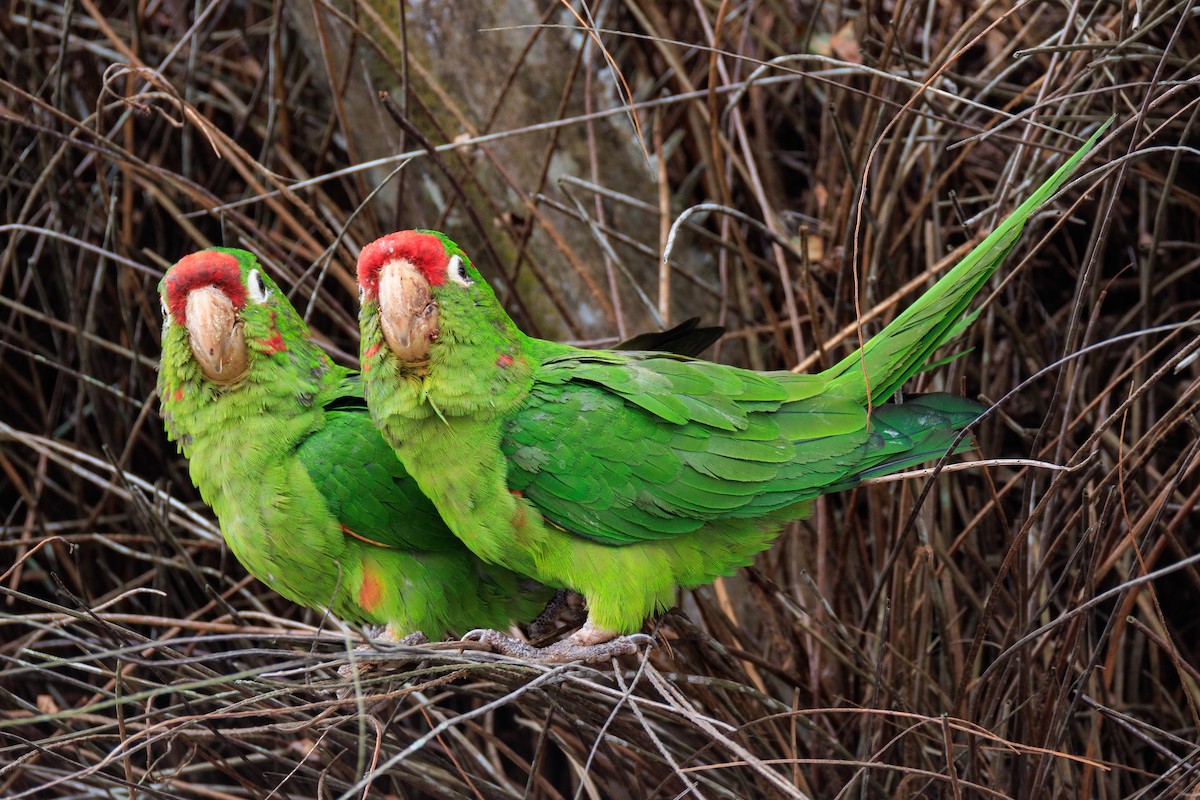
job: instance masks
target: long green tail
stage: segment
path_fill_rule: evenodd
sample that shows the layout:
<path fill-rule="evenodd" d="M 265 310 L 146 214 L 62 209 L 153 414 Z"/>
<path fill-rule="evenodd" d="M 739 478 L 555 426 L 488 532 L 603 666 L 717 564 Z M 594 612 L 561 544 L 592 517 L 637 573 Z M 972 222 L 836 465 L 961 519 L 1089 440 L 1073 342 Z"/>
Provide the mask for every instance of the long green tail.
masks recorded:
<path fill-rule="evenodd" d="M 1111 124 L 1111 118 L 1093 134 L 1087 142 L 987 237 L 931 288 L 862 347 L 822 374 L 832 391 L 867 402 L 868 385 L 871 405 L 885 402 L 910 378 L 922 369 L 928 359 L 957 329 L 957 322 L 977 292 L 981 289 L 1017 242 L 1024 224 L 1043 203 L 1061 187 Z"/>

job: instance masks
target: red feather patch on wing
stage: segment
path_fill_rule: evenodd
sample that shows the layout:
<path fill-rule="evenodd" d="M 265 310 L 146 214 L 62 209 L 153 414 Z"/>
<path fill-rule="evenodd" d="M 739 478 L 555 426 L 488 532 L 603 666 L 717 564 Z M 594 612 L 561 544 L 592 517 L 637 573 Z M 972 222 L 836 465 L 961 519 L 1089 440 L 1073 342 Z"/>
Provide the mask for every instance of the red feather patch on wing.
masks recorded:
<path fill-rule="evenodd" d="M 358 599 L 360 607 L 369 613 L 375 613 L 383 602 L 384 588 L 381 577 L 371 561 L 364 561 L 362 567 L 362 580 L 359 588 Z"/>
<path fill-rule="evenodd" d="M 240 311 L 246 304 L 246 290 L 242 282 L 239 263 L 232 254 L 212 251 L 200 251 L 181 258 L 168 272 L 165 284 L 167 306 L 174 321 L 181 325 L 186 324 L 186 313 L 187 297 L 192 290 L 211 285 L 223 292 L 230 300 L 235 310 Z"/>
<path fill-rule="evenodd" d="M 389 234 L 365 246 L 360 253 L 357 268 L 358 282 L 366 297 L 373 299 L 378 295 L 379 272 L 385 264 L 395 260 L 404 260 L 415 266 L 432 286 L 441 286 L 445 281 L 449 258 L 442 240 L 433 234 L 412 230 Z"/>

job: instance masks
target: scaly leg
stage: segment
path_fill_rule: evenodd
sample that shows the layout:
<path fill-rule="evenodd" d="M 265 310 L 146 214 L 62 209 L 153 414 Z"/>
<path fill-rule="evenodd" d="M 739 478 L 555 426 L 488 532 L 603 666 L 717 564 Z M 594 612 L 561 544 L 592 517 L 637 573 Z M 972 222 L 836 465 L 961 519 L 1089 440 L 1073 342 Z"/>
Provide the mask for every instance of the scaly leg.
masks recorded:
<path fill-rule="evenodd" d="M 563 641 L 544 647 L 535 647 L 494 630 L 477 630 L 469 632 L 463 639 L 483 642 L 497 652 L 514 657 L 547 663 L 565 663 L 577 661 L 591 662 L 604 661 L 622 655 L 636 654 L 642 645 L 652 645 L 653 638 L 644 634 L 621 635 L 596 626 L 589 620 L 582 628 Z"/>
<path fill-rule="evenodd" d="M 396 644 L 402 646 L 418 646 L 429 642 L 428 636 L 419 631 L 400 637 L 389 623 L 381 632 L 373 631 L 367 632 L 374 642 L 360 645 L 355 648 L 355 653 L 363 653 L 374 652 L 378 650 L 377 644 Z M 352 659 L 351 663 L 343 666 L 338 669 L 339 676 L 347 680 L 352 678 L 353 670 L 357 664 L 361 677 L 377 668 L 379 664 Z"/>
<path fill-rule="evenodd" d="M 586 611 L 582 595 L 567 589 L 559 589 L 543 610 L 527 627 L 528 636 L 534 642 L 548 637 L 556 632 L 557 627 L 556 623 L 560 617 L 565 616 L 569 625 L 576 625 L 582 623 L 586 618 Z"/>
<path fill-rule="evenodd" d="M 401 646 L 416 646 L 429 643 L 429 639 L 423 632 L 417 631 L 398 638 L 396 633 L 390 624 L 386 628 L 382 640 L 393 642 Z"/>

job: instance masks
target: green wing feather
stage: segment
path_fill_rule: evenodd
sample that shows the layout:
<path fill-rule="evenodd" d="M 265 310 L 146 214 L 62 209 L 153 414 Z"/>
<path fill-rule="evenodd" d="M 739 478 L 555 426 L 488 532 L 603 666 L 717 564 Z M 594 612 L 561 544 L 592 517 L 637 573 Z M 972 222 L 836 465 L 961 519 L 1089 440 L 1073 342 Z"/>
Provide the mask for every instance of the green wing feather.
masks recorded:
<path fill-rule="evenodd" d="M 459 542 L 450 536 L 435 508 L 404 469 L 392 449 L 379 434 L 363 401 L 358 407 L 342 404 L 326 410 L 325 424 L 300 444 L 295 452 L 332 513 L 355 537 L 384 546 L 434 552 L 460 550 Z"/>
<path fill-rule="evenodd" d="M 500 447 L 509 460 L 509 489 L 520 492 L 557 527 L 598 542 L 615 545 L 671 538 L 692 532 L 713 521 L 756 518 L 854 483 L 864 474 L 878 474 L 943 455 L 957 432 L 980 414 L 980 405 L 948 396 L 880 407 L 870 416 L 856 399 L 816 391 L 815 380 L 789 373 L 772 378 L 744 370 L 685 359 L 612 353 L 556 358 L 544 367 L 531 397 L 507 424 Z"/>

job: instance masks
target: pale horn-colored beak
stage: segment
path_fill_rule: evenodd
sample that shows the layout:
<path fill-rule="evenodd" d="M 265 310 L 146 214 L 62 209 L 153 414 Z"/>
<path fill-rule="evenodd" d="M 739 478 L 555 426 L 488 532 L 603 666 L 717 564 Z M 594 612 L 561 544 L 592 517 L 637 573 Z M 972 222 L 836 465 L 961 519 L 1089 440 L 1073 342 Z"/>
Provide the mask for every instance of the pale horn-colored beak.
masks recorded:
<path fill-rule="evenodd" d="M 399 362 L 416 363 L 427 360 L 431 345 L 439 336 L 439 309 L 429 284 L 425 277 L 407 261 L 395 260 L 384 265 L 380 271 L 378 286 L 381 324 L 384 340 Z"/>
<path fill-rule="evenodd" d="M 248 368 L 248 356 L 241 323 L 229 298 L 216 287 L 208 286 L 190 291 L 186 304 L 186 325 L 193 354 L 206 378 L 214 383 L 224 385 L 232 383 L 243 377 Z"/>

